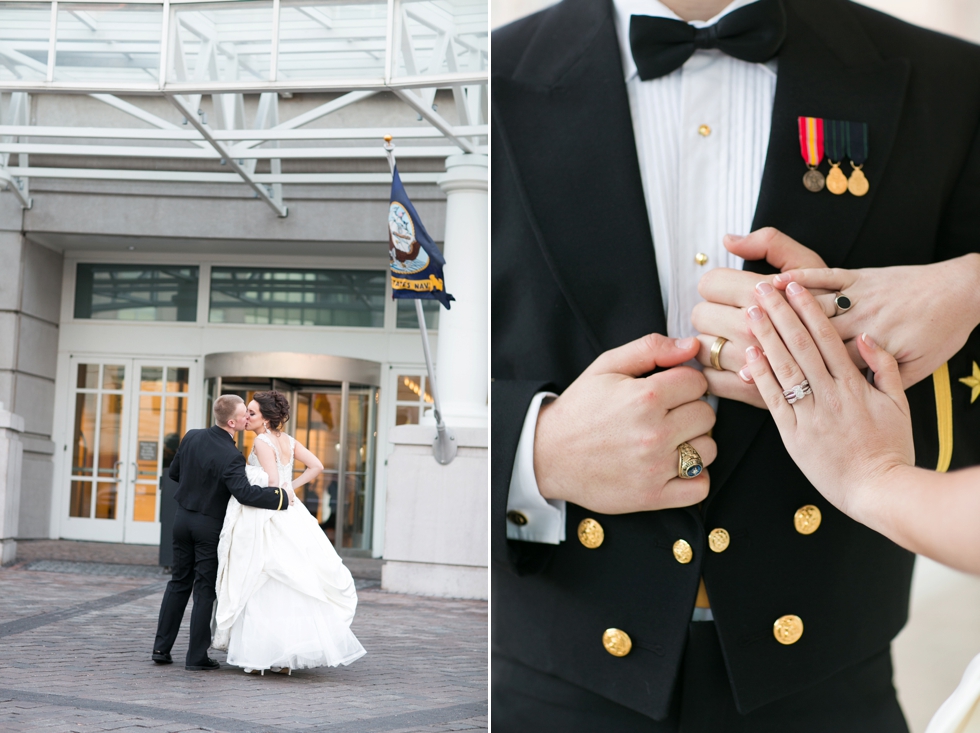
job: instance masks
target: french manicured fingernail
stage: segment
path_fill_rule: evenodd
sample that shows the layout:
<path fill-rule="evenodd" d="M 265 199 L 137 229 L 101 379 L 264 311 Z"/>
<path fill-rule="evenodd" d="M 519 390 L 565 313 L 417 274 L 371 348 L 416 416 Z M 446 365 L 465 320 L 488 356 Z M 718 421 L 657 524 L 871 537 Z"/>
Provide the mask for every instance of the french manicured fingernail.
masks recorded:
<path fill-rule="evenodd" d="M 767 282 L 760 282 L 755 286 L 758 293 L 762 295 L 768 295 L 774 291 L 773 287 Z"/>
<path fill-rule="evenodd" d="M 787 281 L 789 279 L 789 275 L 783 274 L 779 274 L 774 277 L 774 284 L 784 285 Z"/>
<path fill-rule="evenodd" d="M 752 376 L 750 371 L 747 366 L 740 369 L 738 373 L 741 379 L 746 382 L 752 382 Z"/>
<path fill-rule="evenodd" d="M 870 347 L 875 348 L 878 346 L 873 339 L 866 333 L 862 334 L 862 338 L 866 344 Z"/>
<path fill-rule="evenodd" d="M 801 294 L 805 289 L 796 282 L 792 282 L 786 287 L 786 291 L 791 295 L 796 295 Z"/>
<path fill-rule="evenodd" d="M 761 320 L 763 315 L 761 309 L 757 306 L 754 305 L 749 307 L 747 311 L 750 318 L 756 321 Z"/>
<path fill-rule="evenodd" d="M 754 346 L 749 346 L 746 350 L 746 355 L 747 361 L 751 362 L 756 360 L 760 358 L 761 354 L 760 350 Z"/>

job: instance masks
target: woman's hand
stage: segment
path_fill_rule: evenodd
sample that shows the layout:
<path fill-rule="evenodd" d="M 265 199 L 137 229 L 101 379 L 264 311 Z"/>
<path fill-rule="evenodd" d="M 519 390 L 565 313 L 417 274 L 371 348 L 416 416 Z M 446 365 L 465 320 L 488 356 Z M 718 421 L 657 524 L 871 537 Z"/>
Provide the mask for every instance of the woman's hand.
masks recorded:
<path fill-rule="evenodd" d="M 961 349 L 980 320 L 980 254 L 972 253 L 956 259 L 930 265 L 847 270 L 822 268 L 789 270 L 776 276 L 772 281 L 776 289 L 785 289 L 792 281 L 808 289 L 820 289 L 831 293 L 816 295 L 816 301 L 846 344 L 852 359 L 859 367 L 865 366 L 865 359 L 859 348 L 860 333 L 875 333 L 880 345 L 897 359 L 904 388 L 908 388 L 928 376 Z M 834 301 L 837 291 L 851 298 L 852 308 L 837 316 Z"/>
<path fill-rule="evenodd" d="M 896 360 L 864 333 L 855 342 L 861 358 L 875 373 L 874 387 L 857 368 L 834 327 L 815 298 L 795 281 L 786 284 L 786 298 L 765 281 L 755 288 L 758 305 L 749 307 L 745 316 L 751 331 L 764 351 L 750 345 L 746 350 L 747 366 L 738 373 L 744 381 L 754 381 L 773 416 L 789 454 L 811 482 L 831 503 L 860 522 L 872 511 L 889 474 L 915 464 L 909 405 L 904 394 L 902 378 Z M 783 393 L 806 380 L 812 392 L 791 404 Z"/>

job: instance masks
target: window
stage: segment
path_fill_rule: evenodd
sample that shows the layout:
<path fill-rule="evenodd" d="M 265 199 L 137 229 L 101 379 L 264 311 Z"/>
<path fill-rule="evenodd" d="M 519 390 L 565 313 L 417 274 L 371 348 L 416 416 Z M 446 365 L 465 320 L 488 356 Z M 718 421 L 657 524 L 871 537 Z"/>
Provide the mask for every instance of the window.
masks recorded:
<path fill-rule="evenodd" d="M 433 398 L 425 391 L 427 379 L 424 374 L 398 374 L 397 379 L 396 406 L 396 425 L 419 424 L 420 418 L 425 410 L 433 406 Z"/>
<path fill-rule="evenodd" d="M 78 263 L 76 272 L 74 317 L 78 319 L 196 322 L 199 271 L 198 267 L 181 266 L 96 264 Z"/>
<path fill-rule="evenodd" d="M 395 299 L 397 311 L 396 328 L 401 329 L 418 329 L 418 320 L 415 308 L 414 299 Z M 428 299 L 421 300 L 427 330 L 436 330 L 438 326 L 440 310 L 442 307 L 439 301 Z"/>
<path fill-rule="evenodd" d="M 214 267 L 212 271 L 209 321 L 213 323 L 230 323 L 383 328 L 385 303 L 386 273 L 382 271 L 321 270 Z"/>

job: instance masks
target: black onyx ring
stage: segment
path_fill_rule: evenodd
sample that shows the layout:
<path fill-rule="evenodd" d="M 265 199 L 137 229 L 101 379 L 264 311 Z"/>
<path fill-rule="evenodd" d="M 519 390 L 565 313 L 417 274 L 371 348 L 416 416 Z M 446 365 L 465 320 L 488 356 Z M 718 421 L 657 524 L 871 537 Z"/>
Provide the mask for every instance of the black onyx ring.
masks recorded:
<path fill-rule="evenodd" d="M 801 383 L 782 393 L 790 405 L 802 399 L 807 395 L 812 394 L 812 390 L 807 380 L 803 380 Z"/>
<path fill-rule="evenodd" d="M 697 450 L 686 441 L 678 446 L 678 476 L 683 479 L 692 479 L 698 476 L 703 470 L 703 462 Z"/>
<path fill-rule="evenodd" d="M 835 306 L 835 316 L 839 315 L 849 310 L 852 306 L 852 300 L 847 296 L 838 292 L 835 296 L 834 302 Z"/>

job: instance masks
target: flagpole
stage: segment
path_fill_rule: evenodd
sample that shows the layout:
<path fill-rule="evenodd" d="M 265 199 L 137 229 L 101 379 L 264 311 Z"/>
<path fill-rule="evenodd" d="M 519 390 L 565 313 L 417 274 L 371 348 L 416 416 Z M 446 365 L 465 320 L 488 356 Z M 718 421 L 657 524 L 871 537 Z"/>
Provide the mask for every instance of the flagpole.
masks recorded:
<path fill-rule="evenodd" d="M 448 429 L 443 420 L 428 336 L 421 299 L 415 297 L 414 302 L 421 336 L 428 377 L 428 388 L 431 393 L 437 434 L 433 444 L 433 454 L 438 463 L 442 465 L 447 465 L 455 458 L 457 450 L 455 435 Z M 384 135 L 384 146 L 392 175 L 395 167 L 394 147 L 391 135 Z"/>

